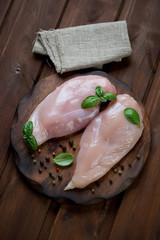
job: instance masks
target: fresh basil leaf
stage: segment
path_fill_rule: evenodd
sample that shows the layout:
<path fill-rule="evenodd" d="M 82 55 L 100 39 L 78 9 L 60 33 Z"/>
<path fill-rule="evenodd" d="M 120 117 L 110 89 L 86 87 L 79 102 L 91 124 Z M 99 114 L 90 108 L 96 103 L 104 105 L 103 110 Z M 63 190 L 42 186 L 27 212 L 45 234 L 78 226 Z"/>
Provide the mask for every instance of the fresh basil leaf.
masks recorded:
<path fill-rule="evenodd" d="M 116 101 L 117 99 L 116 95 L 112 93 L 106 92 L 108 93 L 105 93 L 103 97 L 107 100 L 112 101 Z"/>
<path fill-rule="evenodd" d="M 135 109 L 131 108 L 127 108 L 124 110 L 124 114 L 127 120 L 131 123 L 139 126 L 140 128 L 140 119 L 139 115 Z"/>
<path fill-rule="evenodd" d="M 27 136 L 25 137 L 32 135 L 33 127 L 33 122 L 31 121 L 29 121 L 25 123 L 23 127 L 23 131 L 22 129 L 24 136 Z"/>
<path fill-rule="evenodd" d="M 99 98 L 95 96 L 91 95 L 93 96 L 89 96 L 85 99 L 83 101 L 81 105 L 81 108 L 84 108 L 82 109 L 87 108 L 91 108 L 97 106 L 99 102 Z"/>
<path fill-rule="evenodd" d="M 71 164 L 74 160 L 74 156 L 71 154 L 67 153 L 64 153 L 60 154 L 55 158 L 53 160 L 57 165 L 62 166 L 67 166 Z"/>
<path fill-rule="evenodd" d="M 95 90 L 95 92 L 98 97 L 102 97 L 104 94 L 103 88 L 99 86 L 97 86 Z"/>
<path fill-rule="evenodd" d="M 28 136 L 25 141 L 26 141 L 26 143 L 30 149 L 31 148 L 33 150 L 37 150 L 38 149 L 38 145 L 36 139 L 33 135 L 29 136 Z"/>
<path fill-rule="evenodd" d="M 100 97 L 100 100 L 103 102 L 107 102 L 107 98 L 105 96 L 101 96 L 103 97 Z"/>

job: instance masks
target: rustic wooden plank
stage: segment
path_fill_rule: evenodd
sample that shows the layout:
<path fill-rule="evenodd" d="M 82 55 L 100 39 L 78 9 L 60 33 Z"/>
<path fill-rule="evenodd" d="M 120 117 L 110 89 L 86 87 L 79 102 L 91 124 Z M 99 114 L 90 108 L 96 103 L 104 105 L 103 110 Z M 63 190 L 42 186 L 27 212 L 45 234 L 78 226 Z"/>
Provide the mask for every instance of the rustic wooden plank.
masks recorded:
<path fill-rule="evenodd" d="M 159 16 L 160 2 L 157 0 L 152 1 L 148 0 L 144 1 L 140 1 L 136 0 L 137 1 L 126 1 L 122 10 L 119 20 L 127 19 L 129 34 L 133 51 L 131 56 L 125 59 L 120 63 L 116 63 L 112 64 L 110 70 L 110 74 L 117 78 L 117 77 L 122 81 L 128 84 L 135 92 L 138 97 L 142 99 L 146 90 L 150 78 L 152 74 L 155 70 L 154 68 L 160 49 L 160 44 L 159 23 L 158 25 L 159 20 Z"/>
<path fill-rule="evenodd" d="M 6 13 L 7 15 L 11 4 L 11 2 L 14 2 L 11 0 L 1 0 L 0 3 L 0 27 L 1 29 L 2 22 L 3 22 L 6 15 Z"/>
<path fill-rule="evenodd" d="M 65 0 L 51 0 L 46 2 L 37 0 L 38 1 L 23 1 L 22 6 L 20 1 L 18 0 L 13 2 L 12 10 L 4 22 L 0 40 L 3 45 L 0 63 L 0 69 L 1 79 L 0 83 L 1 109 L 0 123 L 3 128 L 1 128 L 1 144 L 0 148 L 1 156 L 0 164 L 1 170 L 1 175 L 0 194 L 1 192 L 0 209 L 1 214 L 0 223 L 0 239 L 12 239 L 13 237 L 16 239 L 37 239 L 45 218 L 50 202 L 50 200 L 36 193 L 25 184 L 16 169 L 12 154 L 10 154 L 10 149 L 6 155 L 10 140 L 10 129 L 15 110 L 21 98 L 30 90 L 33 85 L 33 82 L 41 65 L 41 59 L 33 55 L 31 51 L 32 47 L 32 43 L 35 37 L 35 32 L 40 28 L 46 29 L 51 27 L 55 27 L 63 10 L 65 4 Z M 10 26 L 12 26 L 12 31 L 10 31 Z M 52 215 L 56 216 L 56 212 Z"/>
<path fill-rule="evenodd" d="M 98 239 L 108 239 L 103 236 L 108 236 L 112 228 L 117 211 L 119 206 L 118 203 L 122 201 L 120 201 L 121 195 L 118 195 L 111 200 L 113 201 L 105 201 L 92 205 L 79 205 L 81 206 L 73 205 L 69 205 L 63 204 L 58 214 L 48 240 L 55 239 L 53 240 L 64 239 L 71 239 L 78 240 L 82 239 L 87 240 L 92 240 L 97 239 L 103 228 L 103 235 Z M 108 218 L 107 225 L 103 225 L 104 219 Z M 107 216 L 106 214 L 107 211 Z"/>
<path fill-rule="evenodd" d="M 146 1 L 142 9 L 142 1 L 126 1 L 123 9 L 119 19 L 127 19 L 128 24 L 129 34 L 131 37 L 131 42 L 133 49 L 133 53 L 128 59 L 124 59 L 121 63 L 116 63 L 110 64 L 110 74 L 123 81 L 130 85 L 129 86 L 133 88 L 134 92 L 142 99 L 144 98 L 145 92 L 148 92 L 148 88 L 151 86 L 152 76 L 156 70 L 157 64 L 159 44 L 158 45 L 157 39 L 159 38 L 158 27 L 158 20 L 157 1 L 152 2 L 150 1 Z M 118 212 L 118 216 L 116 223 L 117 227 L 122 220 L 121 217 L 125 204 L 123 204 L 120 212 Z M 113 238 L 111 234 L 111 239 L 121 238 L 119 235 L 120 228 L 116 227 L 114 230 Z M 109 236 L 105 235 L 103 228 L 99 239 L 105 238 L 109 238 Z M 149 54 L 145 59 L 146 50 L 148 46 L 151 49 Z M 132 224 L 132 233 L 135 229 L 134 224 L 130 218 L 130 224 Z M 126 205 L 126 209 L 129 209 L 128 214 L 131 209 L 132 205 Z M 149 62 L 148 57 L 152 58 L 152 68 Z M 107 217 L 102 224 L 107 225 Z M 129 231 L 127 231 L 129 240 L 131 233 L 129 236 Z M 127 239 L 124 233 L 123 239 Z M 141 55 L 143 56 L 142 61 L 140 61 Z M 125 221 L 126 223 L 128 215 L 126 214 L 127 218 L 126 216 Z M 144 48 L 142 47 L 144 42 Z M 115 234 L 116 230 L 118 232 Z M 137 206 L 139 208 L 138 203 Z"/>
<path fill-rule="evenodd" d="M 23 182 L 20 178 L 19 172 L 17 172 L 16 168 L 12 168 L 12 178 L 9 184 L 7 189 L 3 195 L 0 200 L 0 210 L 1 214 L 0 229 L 0 237 L 5 240 L 14 238 L 15 239 L 37 239 L 42 224 L 45 218 L 46 212 L 50 204 L 50 200 L 33 192 L 33 190 L 27 186 L 27 184 Z"/>
<path fill-rule="evenodd" d="M 160 88 L 159 90 L 160 80 L 159 76 L 160 74 L 160 62 L 156 73 L 152 86 L 148 95 L 147 100 L 145 106 L 148 113 L 150 119 L 152 132 L 152 145 L 150 154 L 144 170 L 141 175 L 136 181 L 126 194 L 121 205 L 111 234 L 109 239 L 149 239 L 159 239 L 160 235 L 160 183 L 159 178 L 160 160 L 159 162 L 160 156 L 159 144 L 160 134 L 160 128 L 159 121 L 160 115 L 159 111 L 160 101 Z"/>
<path fill-rule="evenodd" d="M 2 196 L 7 188 L 8 185 L 11 180 L 13 172 L 13 170 L 15 167 L 15 162 L 13 160 L 13 154 L 11 150 L 11 148 L 9 148 L 7 153 L 6 156 L 5 163 L 6 161 L 7 166 L 5 166 L 3 170 L 0 175 L 1 175 L 0 188 L 0 197 Z"/>
<path fill-rule="evenodd" d="M 60 203 L 55 202 L 57 201 L 52 201 L 48 209 L 46 216 L 46 218 L 43 224 L 44 224 L 40 231 L 39 236 L 37 239 L 40 240 L 48 239 L 50 234 L 50 230 L 52 227 L 57 216 L 58 210 L 59 212 L 60 204 Z"/>
<path fill-rule="evenodd" d="M 12 36 L 14 29 L 14 27 L 16 23 L 19 18 L 21 13 L 21 9 L 25 8 L 24 7 L 25 1 L 12 1 L 12 2 L 9 8 L 8 13 L 6 16 L 5 20 L 1 27 L 0 44 L 1 48 L 0 49 L 1 58 L 3 53 L 4 54 L 5 54 L 5 50 L 9 42 L 11 36 Z"/>
<path fill-rule="evenodd" d="M 0 74 L 1 78 L 0 85 L 0 91 L 1 97 L 0 106 L 1 110 L 0 115 L 0 123 L 3 127 L 1 131 L 0 146 L 1 157 L 0 162 L 0 169 L 4 168 L 5 161 L 3 161 L 5 155 L 9 145 L 10 133 L 10 129 L 16 108 L 19 102 L 26 94 L 30 90 L 33 85 L 33 80 L 35 79 L 41 65 L 41 58 L 36 56 L 32 53 L 32 43 L 36 35 L 36 31 L 40 28 L 45 29 L 55 27 L 61 14 L 61 12 L 65 3 L 65 0 L 60 0 L 48 1 L 46 5 L 43 1 L 22 1 L 18 0 L 13 3 L 11 14 L 6 20 L 3 26 L 3 30 L 1 34 L 0 42 L 2 47 L 2 51 L 0 63 Z M 3 141 L 4 138 L 7 141 Z"/>
<path fill-rule="evenodd" d="M 68 6 L 65 12 L 65 14 L 61 21 L 60 28 L 62 28 L 72 26 L 83 25 L 97 23 L 113 21 L 117 17 L 117 13 L 119 10 L 123 1 L 118 1 L 114 0 L 112 1 L 88 0 L 84 0 L 82 5 L 82 1 L 78 0 L 70 1 Z"/>
<path fill-rule="evenodd" d="M 52 239 L 56 240 L 63 239 L 88 240 L 92 240 L 97 239 L 97 227 L 98 229 L 100 219 L 103 218 L 103 210 L 102 210 L 105 204 L 105 202 L 104 202 L 100 204 L 95 204 L 90 206 L 86 205 L 85 206 L 81 205 L 80 206 L 74 205 L 67 205 L 63 204 L 58 215 L 57 216 L 54 226 L 48 239 L 50 240 Z"/>
<path fill-rule="evenodd" d="M 103 217 L 99 223 L 99 228 L 97 230 L 97 239 L 101 240 L 102 239 L 108 239 L 108 237 L 110 234 L 111 230 L 112 230 L 115 219 L 120 205 L 123 198 L 124 192 L 122 192 L 122 193 L 113 198 L 111 201 L 107 201 L 104 207 L 104 209 L 102 209 L 103 215 Z"/>

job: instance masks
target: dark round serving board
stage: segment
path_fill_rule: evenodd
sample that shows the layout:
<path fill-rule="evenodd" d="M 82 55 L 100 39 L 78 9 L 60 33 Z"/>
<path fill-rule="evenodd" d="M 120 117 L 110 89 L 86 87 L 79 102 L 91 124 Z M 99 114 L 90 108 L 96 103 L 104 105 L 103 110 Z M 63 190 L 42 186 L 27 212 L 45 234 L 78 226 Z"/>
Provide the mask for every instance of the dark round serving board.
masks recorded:
<path fill-rule="evenodd" d="M 98 71 L 96 72 L 90 72 L 87 74 L 93 74 L 105 76 L 114 84 L 117 90 L 118 94 L 123 93 L 127 93 L 135 98 L 139 102 L 144 116 L 144 130 L 142 135 L 135 147 L 115 166 L 119 171 L 120 165 L 124 165 L 124 170 L 122 171 L 122 175 L 115 173 L 111 170 L 103 177 L 96 182 L 89 185 L 83 189 L 75 189 L 64 192 L 64 188 L 71 179 L 74 172 L 75 162 L 71 165 L 67 167 L 59 167 L 59 172 L 56 171 L 57 166 L 52 162 L 52 153 L 60 154 L 63 151 L 59 144 L 65 145 L 67 148 L 66 152 L 72 153 L 76 157 L 79 147 L 79 143 L 83 130 L 70 136 L 58 139 L 52 139 L 40 146 L 41 152 L 36 151 L 35 153 L 36 164 L 33 164 L 33 160 L 31 157 L 32 151 L 26 146 L 22 137 L 22 127 L 38 104 L 59 85 L 70 78 L 64 78 L 56 74 L 43 79 L 37 83 L 32 92 L 20 102 L 18 109 L 18 120 L 11 130 L 11 139 L 13 147 L 18 155 L 16 158 L 16 165 L 27 181 L 33 188 L 50 197 L 61 200 L 71 200 L 76 203 L 81 203 L 94 202 L 101 199 L 108 199 L 116 195 L 126 189 L 138 175 L 142 169 L 146 161 L 149 152 L 151 136 L 150 133 L 150 125 L 146 114 L 142 104 L 137 99 L 129 87 L 125 84 L 115 79 L 109 75 L 103 72 Z M 52 180 L 48 173 L 51 172 L 55 175 L 56 185 L 53 187 Z M 68 144 L 69 139 L 72 139 L 76 148 L 75 152 Z M 45 156 L 50 156 L 50 161 L 46 163 Z M 63 179 L 59 181 L 58 174 L 62 175 Z M 45 167 L 40 166 L 40 161 L 44 162 Z M 140 159 L 135 158 L 138 153 L 140 155 Z M 42 173 L 39 173 L 39 168 L 42 168 Z M 131 168 L 127 163 L 132 164 Z M 112 184 L 108 181 L 112 179 Z M 91 190 L 94 189 L 94 192 Z"/>

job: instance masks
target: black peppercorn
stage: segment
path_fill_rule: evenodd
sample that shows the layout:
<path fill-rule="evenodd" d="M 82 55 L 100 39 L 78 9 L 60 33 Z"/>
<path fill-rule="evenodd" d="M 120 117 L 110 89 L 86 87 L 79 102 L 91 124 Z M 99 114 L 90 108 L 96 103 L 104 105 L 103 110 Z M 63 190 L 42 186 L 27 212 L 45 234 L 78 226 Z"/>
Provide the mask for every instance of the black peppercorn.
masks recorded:
<path fill-rule="evenodd" d="M 98 188 L 100 186 L 100 182 L 98 181 L 95 182 L 95 183 L 97 186 Z"/>
<path fill-rule="evenodd" d="M 76 151 L 76 146 L 74 146 L 72 147 L 73 151 Z"/>
<path fill-rule="evenodd" d="M 122 171 L 124 170 L 124 165 L 122 165 L 120 166 Z"/>
<path fill-rule="evenodd" d="M 60 173 L 58 176 L 59 180 L 62 180 L 62 175 Z"/>
<path fill-rule="evenodd" d="M 72 149 L 73 145 L 73 140 L 69 140 L 69 145 Z"/>
<path fill-rule="evenodd" d="M 46 162 L 49 162 L 50 161 L 50 157 L 47 156 L 46 158 Z"/>
<path fill-rule="evenodd" d="M 44 167 L 42 166 L 44 166 L 44 162 L 42 161 L 40 161 L 40 166 Z"/>
<path fill-rule="evenodd" d="M 66 152 L 66 146 L 62 145 L 62 148 L 63 152 Z"/>
<path fill-rule="evenodd" d="M 113 181 L 111 180 L 109 180 L 110 185 L 114 184 L 113 183 Z"/>
<path fill-rule="evenodd" d="M 55 178 L 53 173 L 49 172 L 49 176 L 52 178 Z"/>

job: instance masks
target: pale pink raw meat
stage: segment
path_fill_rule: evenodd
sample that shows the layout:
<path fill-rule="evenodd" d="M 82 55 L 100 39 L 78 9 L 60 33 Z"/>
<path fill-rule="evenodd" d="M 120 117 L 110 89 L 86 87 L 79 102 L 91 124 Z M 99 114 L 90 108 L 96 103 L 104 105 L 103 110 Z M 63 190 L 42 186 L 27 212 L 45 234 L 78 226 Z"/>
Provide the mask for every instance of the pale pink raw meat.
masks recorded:
<path fill-rule="evenodd" d="M 33 134 L 37 141 L 38 145 L 42 144 L 49 139 L 54 138 L 61 137 L 70 134 L 86 127 L 91 120 L 99 113 L 99 105 L 93 108 L 87 109 L 82 109 L 81 104 L 84 99 L 90 95 L 95 95 L 95 88 L 100 85 L 104 90 L 104 92 L 111 92 L 116 94 L 115 88 L 107 78 L 95 75 L 87 75 L 85 76 L 80 76 L 67 81 L 60 86 L 54 91 L 50 94 L 39 104 L 28 120 L 33 122 Z"/>
<path fill-rule="evenodd" d="M 139 106 L 137 102 L 130 96 L 126 94 L 117 96 L 117 101 L 109 104 L 108 108 L 95 117 L 88 126 L 85 130 L 82 136 L 80 143 L 80 150 L 77 156 L 76 163 L 76 168 L 72 179 L 66 187 L 65 190 L 76 188 L 83 188 L 89 184 L 97 180 L 103 176 L 119 161 L 132 149 L 140 137 L 142 133 L 143 129 L 143 117 Z M 140 127 L 131 123 L 127 121 L 124 115 L 124 108 L 133 108 L 139 113 L 140 119 Z"/>

